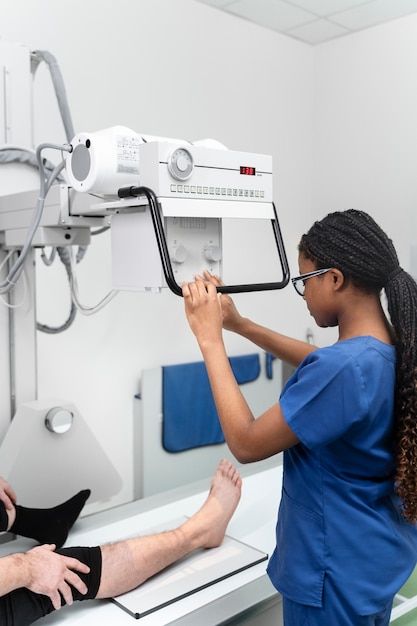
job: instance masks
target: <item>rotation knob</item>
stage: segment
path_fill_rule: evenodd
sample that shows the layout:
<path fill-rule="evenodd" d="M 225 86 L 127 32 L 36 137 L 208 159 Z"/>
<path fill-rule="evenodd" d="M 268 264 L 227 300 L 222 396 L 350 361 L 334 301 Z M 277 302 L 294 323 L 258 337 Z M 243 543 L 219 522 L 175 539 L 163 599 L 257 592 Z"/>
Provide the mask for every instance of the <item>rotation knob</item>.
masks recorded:
<path fill-rule="evenodd" d="M 188 258 L 188 254 L 187 250 L 183 244 L 180 244 L 174 247 L 173 248 L 171 254 L 171 259 L 173 263 L 181 264 L 185 262 Z"/>
<path fill-rule="evenodd" d="M 221 260 L 222 256 L 222 251 L 220 247 L 216 245 L 208 245 L 204 250 L 204 256 L 207 261 L 212 262 L 217 262 Z"/>
<path fill-rule="evenodd" d="M 188 150 L 184 148 L 176 148 L 170 155 L 168 159 L 168 169 L 172 176 L 178 180 L 184 181 L 188 179 L 191 175 L 193 171 L 193 160 L 192 156 Z"/>

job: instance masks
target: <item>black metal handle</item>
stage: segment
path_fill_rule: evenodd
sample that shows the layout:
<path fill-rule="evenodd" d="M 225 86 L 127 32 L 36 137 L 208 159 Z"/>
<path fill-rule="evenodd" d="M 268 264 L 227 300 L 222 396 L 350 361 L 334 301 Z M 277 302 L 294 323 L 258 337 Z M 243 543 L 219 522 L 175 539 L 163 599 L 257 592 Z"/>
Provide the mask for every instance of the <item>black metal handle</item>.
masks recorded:
<path fill-rule="evenodd" d="M 143 186 L 139 187 L 133 186 L 119 189 L 118 194 L 120 198 L 143 196 L 147 198 L 149 205 L 164 274 L 168 286 L 175 295 L 182 296 L 182 289 L 175 280 L 165 235 L 165 232 L 157 197 L 152 189 Z M 217 286 L 217 291 L 223 293 L 236 293 L 282 289 L 288 284 L 290 276 L 288 263 L 275 205 L 276 204 L 272 203 L 274 214 L 274 218 L 271 222 L 279 256 L 282 273 L 282 280 L 277 282 L 230 285 Z"/>

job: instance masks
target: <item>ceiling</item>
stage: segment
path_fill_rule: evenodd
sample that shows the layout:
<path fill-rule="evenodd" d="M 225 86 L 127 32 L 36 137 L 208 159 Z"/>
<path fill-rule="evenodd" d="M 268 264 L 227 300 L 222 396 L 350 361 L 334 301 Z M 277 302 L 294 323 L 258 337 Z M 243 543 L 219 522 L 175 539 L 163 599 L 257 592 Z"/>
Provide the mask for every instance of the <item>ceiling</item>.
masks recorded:
<path fill-rule="evenodd" d="M 203 3 L 250 21 L 264 27 L 289 36 L 313 45 L 318 44 L 406 16 L 413 13 L 417 13 L 417 0 L 197 0 Z"/>

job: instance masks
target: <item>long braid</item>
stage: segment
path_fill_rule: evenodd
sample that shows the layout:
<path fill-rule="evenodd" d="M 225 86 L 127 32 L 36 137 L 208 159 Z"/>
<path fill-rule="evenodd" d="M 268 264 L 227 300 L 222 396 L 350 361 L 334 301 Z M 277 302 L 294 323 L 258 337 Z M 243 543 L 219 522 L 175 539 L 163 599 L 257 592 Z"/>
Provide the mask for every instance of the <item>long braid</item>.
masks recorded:
<path fill-rule="evenodd" d="M 395 412 L 396 424 L 397 466 L 397 491 L 404 504 L 404 516 L 411 522 L 415 522 L 417 518 L 417 354 L 416 340 L 417 290 L 414 280 L 404 271 L 393 280 L 389 282 L 386 288 L 388 303 L 388 308 L 397 337 L 397 378 Z"/>
<path fill-rule="evenodd" d="M 405 518 L 411 523 L 417 522 L 417 312 L 417 284 L 407 272 L 401 270 L 393 243 L 369 215 L 361 211 L 350 209 L 346 211 L 332 213 L 313 225 L 308 233 L 301 238 L 299 250 L 305 257 L 313 261 L 318 268 L 336 267 L 358 287 L 369 292 L 379 293 L 384 287 L 387 299 L 388 310 L 396 337 L 396 351 L 397 355 L 396 370 L 395 405 L 396 483 L 397 493 L 401 497 L 403 505 L 402 511 Z"/>

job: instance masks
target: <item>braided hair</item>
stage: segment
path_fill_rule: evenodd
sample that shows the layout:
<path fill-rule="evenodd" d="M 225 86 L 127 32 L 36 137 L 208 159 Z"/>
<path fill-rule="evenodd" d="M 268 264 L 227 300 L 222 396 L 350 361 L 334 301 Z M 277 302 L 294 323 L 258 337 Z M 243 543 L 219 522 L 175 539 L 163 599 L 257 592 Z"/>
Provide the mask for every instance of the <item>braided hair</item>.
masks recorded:
<path fill-rule="evenodd" d="M 402 513 L 406 520 L 414 524 L 417 520 L 417 330 L 417 285 L 413 278 L 400 267 L 393 243 L 369 215 L 361 211 L 350 209 L 345 211 L 331 213 L 322 220 L 314 223 L 308 233 L 302 236 L 299 246 L 299 252 L 308 259 L 314 262 L 318 269 L 332 267 L 339 269 L 355 286 L 369 293 L 380 293 L 383 288 L 386 294 L 388 310 L 396 338 L 396 376 L 394 414 L 394 425 L 396 456 L 396 490 L 402 501 Z"/>

